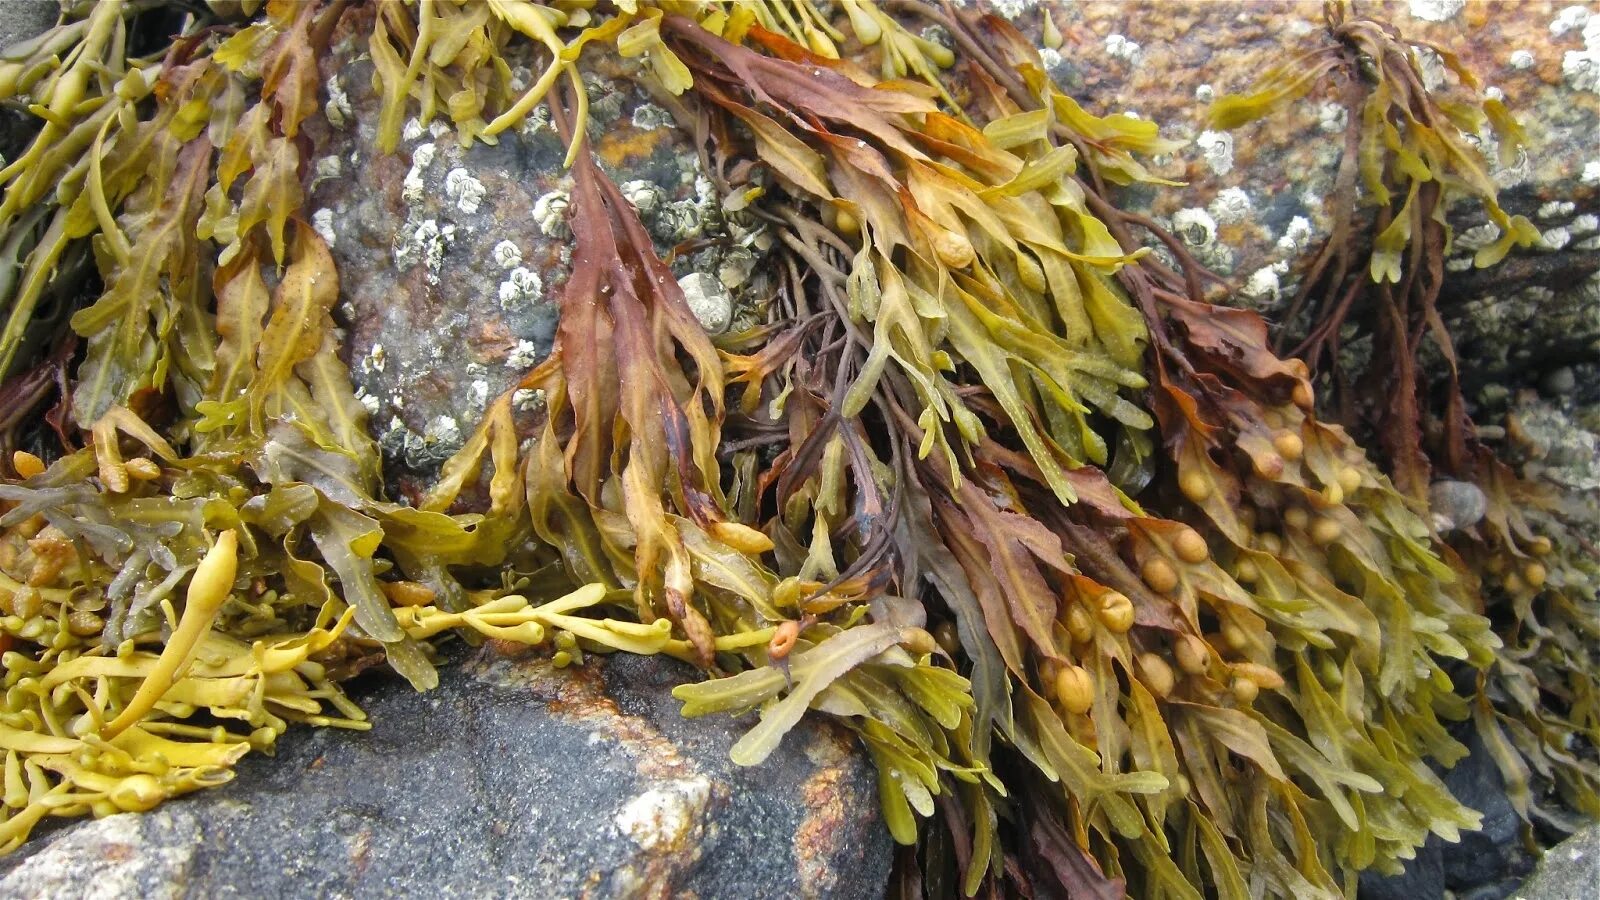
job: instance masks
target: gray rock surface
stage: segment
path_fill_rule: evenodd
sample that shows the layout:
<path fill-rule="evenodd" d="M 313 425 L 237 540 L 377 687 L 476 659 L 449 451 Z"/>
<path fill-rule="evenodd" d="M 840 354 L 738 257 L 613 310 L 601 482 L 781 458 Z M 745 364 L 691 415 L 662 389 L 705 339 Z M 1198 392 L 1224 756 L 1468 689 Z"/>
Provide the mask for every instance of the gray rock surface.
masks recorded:
<path fill-rule="evenodd" d="M 33 37 L 53 25 L 57 19 L 61 6 L 54 0 L 0 0 L 0 52 L 13 43 Z"/>
<path fill-rule="evenodd" d="M 234 784 L 167 803 L 151 813 L 72 823 L 29 844 L 0 867 L 0 898 L 109 897 L 636 897 L 761 898 L 881 896 L 889 871 L 891 842 L 878 817 L 874 774 L 843 729 L 809 718 L 763 766 L 745 769 L 729 762 L 728 750 L 747 724 L 720 718 L 683 720 L 669 689 L 694 675 L 681 663 L 627 656 L 593 657 L 584 668 L 557 670 L 541 659 L 507 660 L 486 652 L 445 673 L 440 689 L 422 695 L 393 680 L 368 686 L 363 701 L 375 724 L 367 735 L 299 728 L 286 735 L 275 758 L 247 758 Z"/>
<path fill-rule="evenodd" d="M 59 10 L 56 0 L 0 0 L 0 55 L 13 43 L 34 37 L 49 28 L 56 22 Z M 38 119 L 19 110 L 0 108 L 0 159 L 8 161 L 24 150 L 36 131 Z"/>
<path fill-rule="evenodd" d="M 1533 874 L 1513 895 L 1519 900 L 1592 900 L 1600 891 L 1600 824 L 1595 824 L 1575 834 L 1546 853 Z"/>
<path fill-rule="evenodd" d="M 394 153 L 381 153 L 376 145 L 379 103 L 364 39 L 370 7 L 346 14 L 333 50 L 322 63 L 328 103 L 307 125 L 315 146 L 311 193 L 304 214 L 329 242 L 341 275 L 341 321 L 348 331 L 343 345 L 355 384 L 401 494 L 423 491 L 431 474 L 471 435 L 486 407 L 549 354 L 557 325 L 557 311 L 571 266 L 571 236 L 567 207 L 571 181 L 562 164 L 567 149 L 541 107 L 520 127 L 464 149 L 447 116 L 407 122 Z M 670 114 L 626 78 L 625 62 L 603 53 L 584 57 L 590 102 L 587 138 L 601 164 L 638 212 L 664 258 L 672 258 L 676 274 L 703 276 L 736 306 L 765 280 L 755 262 L 770 239 L 760 225 L 723 212 L 720 196 L 687 135 L 675 126 Z M 528 391 L 512 399 L 522 425 L 531 430 L 539 398 Z M 526 60 L 512 59 L 514 76 L 530 82 L 537 76 Z"/>

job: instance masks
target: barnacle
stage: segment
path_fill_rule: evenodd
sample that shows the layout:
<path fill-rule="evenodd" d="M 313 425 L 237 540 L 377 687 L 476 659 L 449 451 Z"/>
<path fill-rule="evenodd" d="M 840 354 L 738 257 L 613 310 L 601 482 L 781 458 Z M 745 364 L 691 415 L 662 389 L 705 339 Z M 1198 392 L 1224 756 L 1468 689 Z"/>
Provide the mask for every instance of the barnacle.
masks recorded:
<path fill-rule="evenodd" d="M 685 715 L 760 711 L 732 758 L 760 765 L 808 710 L 826 711 L 854 730 L 878 765 L 884 818 L 895 839 L 923 847 L 902 857 L 902 877 L 1038 895 L 1336 896 L 1364 869 L 1392 871 L 1432 834 L 1449 839 L 1478 822 L 1427 765 L 1461 757 L 1446 722 L 1475 719 L 1528 815 L 1561 816 L 1527 790 L 1531 766 L 1581 812 L 1596 812 L 1594 766 L 1560 750 L 1567 732 L 1597 739 L 1596 660 L 1572 626 L 1593 611 L 1595 579 L 1554 502 L 1484 461 L 1485 541 L 1446 545 L 1421 512 L 1415 472 L 1384 444 L 1393 483 L 1345 430 L 1318 418 L 1311 367 L 1274 354 L 1261 318 L 1203 302 L 1208 276 L 1185 248 L 1210 244 L 1216 223 L 1199 210 L 1171 234 L 1111 203 L 1105 184 L 1160 184 L 1141 160 L 1175 149 L 1152 121 L 1091 113 L 1051 82 L 1035 49 L 1004 20 L 920 3 L 702 2 L 390 2 L 366 6 L 278 1 L 200 14 L 161 57 L 124 58 L 142 1 L 75 7 L 61 26 L 0 61 L 0 96 L 27 96 L 47 121 L 25 155 L 1 172 L 0 249 L 23 274 L 0 285 L 9 312 L 0 347 L 1 394 L 41 403 L 56 371 L 71 385 L 61 428 L 84 444 L 50 461 L 18 452 L 0 495 L 0 619 L 7 643 L 0 743 L 6 754 L 0 847 L 13 849 L 44 816 L 139 810 L 231 777 L 231 765 L 295 724 L 366 727 L 336 681 L 380 660 L 422 690 L 437 684 L 434 648 L 448 638 L 546 647 L 557 665 L 581 665 L 592 652 L 665 653 L 724 676 L 677 687 Z M 464 145 L 547 123 L 567 142 L 570 186 L 539 197 L 530 226 L 574 243 L 554 353 L 496 399 L 415 506 L 386 500 L 378 451 L 339 354 L 333 321 L 340 276 L 321 233 L 306 223 L 302 123 L 319 108 L 318 59 L 336 28 L 366 39 L 382 98 L 376 130 L 385 149 L 444 114 Z M 1496 202 L 1470 150 L 1446 130 L 1395 32 L 1332 7 L 1329 38 L 1244 98 L 1218 101 L 1215 124 L 1232 127 L 1306 93 L 1356 48 L 1380 63 L 1347 117 L 1382 224 L 1369 263 L 1329 269 L 1382 292 L 1412 288 L 1399 248 L 1423 235 L 1445 188 L 1473 194 L 1505 232 L 1483 263 L 1528 235 Z M 718 203 L 781 263 L 731 331 L 709 336 L 639 217 L 667 215 L 654 188 L 613 184 L 588 151 L 586 54 L 617 53 L 704 142 L 703 205 Z M 106 289 L 70 317 L 86 353 L 41 347 L 40 303 L 67 303 L 91 259 Z M 1502 642 L 1481 614 L 1472 571 L 1492 572 L 1519 625 Z M 943 74 L 959 55 L 972 61 L 957 102 Z M 1476 697 L 1455 693 L 1456 668 L 1479 672 Z M 1133 228 L 1156 234 L 1171 266 L 1139 246 Z M 532 59 L 537 77 L 516 85 L 508 57 Z M 1515 123 L 1491 100 L 1480 112 L 1509 136 Z M 469 206 L 477 183 L 462 170 L 448 179 Z M 533 439 L 523 442 L 513 411 L 537 413 Z M 521 284 L 515 243 L 494 254 Z M 956 50 L 911 29 L 932 25 Z"/>

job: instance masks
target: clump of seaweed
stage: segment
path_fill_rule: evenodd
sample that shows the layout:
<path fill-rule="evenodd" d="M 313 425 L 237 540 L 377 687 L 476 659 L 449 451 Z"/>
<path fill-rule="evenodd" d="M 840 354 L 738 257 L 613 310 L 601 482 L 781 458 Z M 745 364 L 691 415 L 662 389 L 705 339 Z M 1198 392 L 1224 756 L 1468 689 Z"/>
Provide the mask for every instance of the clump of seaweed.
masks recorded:
<path fill-rule="evenodd" d="M 1482 442 L 1466 410 L 1453 343 L 1437 307 L 1453 235 L 1444 215 L 1448 203 L 1480 204 L 1498 238 L 1475 252 L 1475 266 L 1494 265 L 1514 246 L 1535 244 L 1541 236 L 1528 220 L 1501 209 L 1486 158 L 1472 142 L 1497 144 L 1500 164 L 1514 164 L 1523 140 L 1522 129 L 1500 99 L 1487 95 L 1476 77 L 1447 48 L 1406 38 L 1384 22 L 1355 14 L 1347 3 L 1329 3 L 1325 41 L 1263 77 L 1250 95 L 1219 98 L 1212 110 L 1214 125 L 1232 128 L 1264 115 L 1329 80 L 1336 83 L 1348 114 L 1334 203 L 1334 228 L 1314 260 L 1286 314 L 1279 346 L 1292 334 L 1305 334 L 1295 350 L 1333 386 L 1342 418 L 1377 435 L 1387 469 L 1413 505 L 1426 509 L 1432 475 L 1474 485 L 1485 499 L 1485 513 L 1474 522 L 1428 521 L 1451 544 L 1445 556 L 1468 586 L 1471 605 L 1507 622 L 1494 665 L 1478 675 L 1473 722 L 1499 765 L 1519 814 L 1568 832 L 1578 821 L 1535 791 L 1535 783 L 1584 816 L 1600 815 L 1600 778 L 1584 755 L 1600 745 L 1594 698 L 1595 553 L 1576 529 L 1574 515 L 1551 490 L 1521 479 Z M 1340 334 L 1355 319 L 1373 336 L 1373 354 L 1361 372 L 1348 372 L 1340 364 Z M 1426 88 L 1419 56 L 1434 53 L 1457 82 L 1447 90 Z M 1367 247 L 1355 232 L 1357 198 L 1377 208 L 1377 235 Z M 1444 384 L 1436 386 L 1418 368 L 1423 343 L 1432 343 L 1444 363 Z M 1438 388 L 1444 408 L 1433 414 L 1428 394 Z M 1588 747 L 1573 747 L 1569 735 L 1581 739 Z"/>
<path fill-rule="evenodd" d="M 1050 82 L 1034 50 L 1002 19 L 921 5 L 764 3 L 394 2 L 370 6 L 276 1 L 192 14 L 162 54 L 130 60 L 126 33 L 147 5 L 102 3 L 13 54 L 0 88 L 50 112 L 27 164 L 6 169 L 0 235 L 23 279 L 0 283 L 9 308 L 2 393 L 41 407 L 60 383 L 54 460 L 19 452 L 0 495 L 0 624 L 6 636 L 4 841 L 14 848 L 45 815 L 107 814 L 226 780 L 240 755 L 269 747 L 290 723 L 365 727 L 338 682 L 381 663 L 423 690 L 436 684 L 435 647 L 448 636 L 550 646 L 559 665 L 599 652 L 669 653 L 717 676 L 675 689 L 687 715 L 760 711 L 733 759 L 759 765 L 810 709 L 831 715 L 858 734 L 878 765 L 885 823 L 902 844 L 901 890 L 957 883 L 966 895 L 1337 896 L 1365 869 L 1395 871 L 1432 833 L 1450 839 L 1479 822 L 1425 765 L 1464 754 L 1446 726 L 1489 708 L 1454 691 L 1449 664 L 1547 674 L 1570 643 L 1500 645 L 1449 547 L 1343 429 L 1317 419 L 1309 368 L 1273 354 L 1260 318 L 1203 302 L 1204 273 L 1164 234 L 1181 265 L 1163 267 L 1131 235 L 1150 223 L 1115 208 L 1105 185 L 1155 181 L 1139 158 L 1171 149 L 1152 122 L 1091 114 Z M 573 250 L 554 353 L 515 387 L 546 398 L 534 439 L 521 446 L 506 392 L 416 506 L 385 499 L 378 455 L 333 336 L 339 274 L 323 241 L 304 221 L 302 125 L 321 103 L 316 63 L 336 28 L 365 37 L 383 95 L 377 134 L 391 147 L 406 116 L 449 115 L 463 141 L 493 141 L 542 105 L 569 145 Z M 586 149 L 584 53 L 617 52 L 683 121 L 718 188 L 773 232 L 780 276 L 751 328 L 713 340 L 703 331 L 628 202 Z M 91 256 L 103 285 L 62 329 L 37 304 L 74 305 L 70 254 Z M 915 20 L 941 26 L 970 64 L 960 86 L 942 72 L 958 54 L 909 30 Z M 514 90 L 504 55 L 525 43 L 543 70 Z M 1495 512 L 1518 535 L 1530 500 L 1508 486 Z M 1509 734 L 1547 754 L 1556 737 L 1547 720 Z M 487 508 L 462 510 L 481 484 Z"/>

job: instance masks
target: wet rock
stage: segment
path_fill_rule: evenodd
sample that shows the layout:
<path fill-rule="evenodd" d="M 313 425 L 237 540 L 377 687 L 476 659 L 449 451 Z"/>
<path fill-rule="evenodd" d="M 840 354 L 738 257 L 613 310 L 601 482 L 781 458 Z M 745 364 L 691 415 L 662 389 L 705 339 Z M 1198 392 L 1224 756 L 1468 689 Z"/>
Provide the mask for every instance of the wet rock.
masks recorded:
<path fill-rule="evenodd" d="M 1041 55 L 1055 80 L 1095 114 L 1127 112 L 1161 124 L 1162 134 L 1190 144 L 1152 167 L 1156 174 L 1187 183 L 1181 188 L 1126 190 L 1120 203 L 1149 213 L 1188 239 L 1183 226 L 1207 215 L 1218 226 L 1196 250 L 1196 257 L 1234 280 L 1233 302 L 1279 311 L 1331 228 L 1332 195 L 1345 115 L 1329 85 L 1260 121 L 1226 134 L 1208 130 L 1205 113 L 1212 98 L 1245 91 L 1258 76 L 1322 38 L 1322 4 L 1085 0 L 1047 6 L 1066 43 Z M 1515 112 L 1527 132 L 1526 151 L 1508 166 L 1489 165 L 1507 211 L 1528 216 L 1545 236 L 1541 246 L 1519 249 L 1500 265 L 1482 271 L 1471 268 L 1471 250 L 1494 237 L 1480 209 L 1468 202 L 1450 211 L 1457 236 L 1440 310 L 1456 341 L 1470 387 L 1497 381 L 1531 385 L 1545 366 L 1600 359 L 1600 156 L 1592 137 L 1600 130 L 1600 89 L 1586 73 L 1600 72 L 1600 13 L 1592 6 L 1554 0 L 1519 2 L 1514 17 L 1492 4 L 1437 0 L 1391 1 L 1362 7 L 1394 22 L 1408 36 L 1432 41 L 1455 52 Z M 995 5 L 1042 48 L 1043 4 L 1015 2 Z M 1447 88 L 1452 78 L 1435 59 L 1421 60 L 1426 78 Z"/>
<path fill-rule="evenodd" d="M 1359 900 L 1442 900 L 1445 893 L 1444 873 L 1441 852 L 1435 841 L 1430 840 L 1429 844 L 1418 850 L 1416 858 L 1407 863 L 1402 875 L 1384 877 L 1369 871 L 1360 876 L 1358 895 Z"/>
<path fill-rule="evenodd" d="M 1476 900 L 1498 900 L 1509 895 L 1532 869 L 1533 860 L 1521 842 L 1523 823 L 1506 795 L 1503 777 L 1475 728 L 1457 730 L 1456 737 L 1468 747 L 1469 755 L 1444 774 L 1445 784 L 1459 800 L 1483 815 L 1479 830 L 1463 832 L 1460 843 L 1439 845 L 1446 885 L 1460 897 Z"/>
<path fill-rule="evenodd" d="M 328 103 L 307 126 L 313 140 L 312 191 L 305 214 L 329 242 L 340 271 L 344 348 L 355 384 L 400 495 L 415 495 L 480 422 L 484 409 L 550 352 L 558 322 L 557 308 L 572 264 L 565 147 L 542 108 L 492 146 L 476 143 L 465 150 L 447 117 L 406 122 L 396 152 L 384 155 L 376 146 L 379 103 L 364 39 L 370 7 L 347 13 L 333 50 L 322 63 Z M 732 305 L 758 288 L 762 278 L 753 262 L 769 242 L 761 229 L 728 216 L 689 139 L 663 110 L 627 78 L 626 62 L 601 54 L 586 58 L 590 108 L 588 138 L 599 161 L 637 210 L 663 256 L 688 241 L 693 246 L 673 258 L 676 274 L 707 273 Z M 532 83 L 531 59 L 511 58 L 514 76 Z M 530 404 L 516 404 L 524 427 L 532 427 Z"/>
<path fill-rule="evenodd" d="M 0 50 L 20 41 L 34 37 L 55 24 L 61 7 L 55 0 L 8 0 L 0 5 Z"/>
<path fill-rule="evenodd" d="M 55 24 L 60 8 L 55 0 L 14 0 L 14 2 L 0 2 L 0 53 L 13 44 L 36 36 Z M 0 107 L 0 159 L 9 161 L 26 148 L 26 144 L 36 132 L 39 119 L 18 109 Z"/>
<path fill-rule="evenodd" d="M 1562 366 L 1546 373 L 1540 380 L 1540 388 L 1547 395 L 1553 397 L 1561 397 L 1572 393 L 1577 388 L 1577 380 L 1575 372 L 1571 366 Z"/>
<path fill-rule="evenodd" d="M 1546 853 L 1533 874 L 1515 894 L 1520 900 L 1589 900 L 1596 894 L 1596 886 L 1600 884 L 1600 824 L 1595 824 L 1575 834 Z"/>
<path fill-rule="evenodd" d="M 1472 483 L 1452 480 L 1442 480 L 1429 485 L 1429 506 L 1435 517 L 1435 527 L 1444 532 L 1467 528 L 1481 520 L 1487 511 L 1487 499 L 1482 490 Z"/>
<path fill-rule="evenodd" d="M 439 689 L 422 695 L 395 681 L 369 686 L 363 703 L 375 722 L 370 734 L 304 729 L 287 734 L 275 758 L 249 758 L 233 784 L 166 804 L 151 813 L 72 823 L 3 861 L 0 897 L 483 897 L 492 896 L 769 898 L 882 896 L 887 882 L 891 842 L 879 819 L 873 770 L 843 729 L 809 717 L 762 767 L 738 768 L 728 760 L 729 748 L 749 722 L 682 718 L 669 689 L 694 675 L 681 663 L 620 655 L 561 671 L 538 659 L 509 661 L 485 654 L 446 674 Z"/>

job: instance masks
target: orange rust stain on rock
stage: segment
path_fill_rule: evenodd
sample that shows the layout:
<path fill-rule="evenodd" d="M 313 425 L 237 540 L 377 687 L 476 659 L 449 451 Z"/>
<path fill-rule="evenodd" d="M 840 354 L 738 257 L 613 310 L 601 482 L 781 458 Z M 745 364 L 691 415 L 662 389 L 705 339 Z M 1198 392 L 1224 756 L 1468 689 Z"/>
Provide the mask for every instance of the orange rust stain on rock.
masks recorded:
<path fill-rule="evenodd" d="M 105 861 L 113 863 L 125 862 L 132 859 L 137 855 L 134 847 L 130 844 L 117 842 L 105 844 L 99 853 Z"/>
<path fill-rule="evenodd" d="M 796 830 L 794 849 L 800 884 L 805 885 L 807 897 L 826 896 L 838 874 L 835 865 L 839 856 L 838 837 L 849 832 L 846 827 L 850 813 L 845 801 L 843 786 L 849 774 L 851 759 L 845 740 L 835 734 L 817 742 L 811 754 L 819 769 L 801 787 L 808 815 Z"/>
<path fill-rule="evenodd" d="M 654 153 L 663 141 L 675 133 L 674 129 L 662 128 L 644 130 L 627 127 L 608 134 L 599 140 L 596 146 L 596 151 L 606 163 L 612 166 L 622 166 L 627 160 L 647 157 Z"/>

